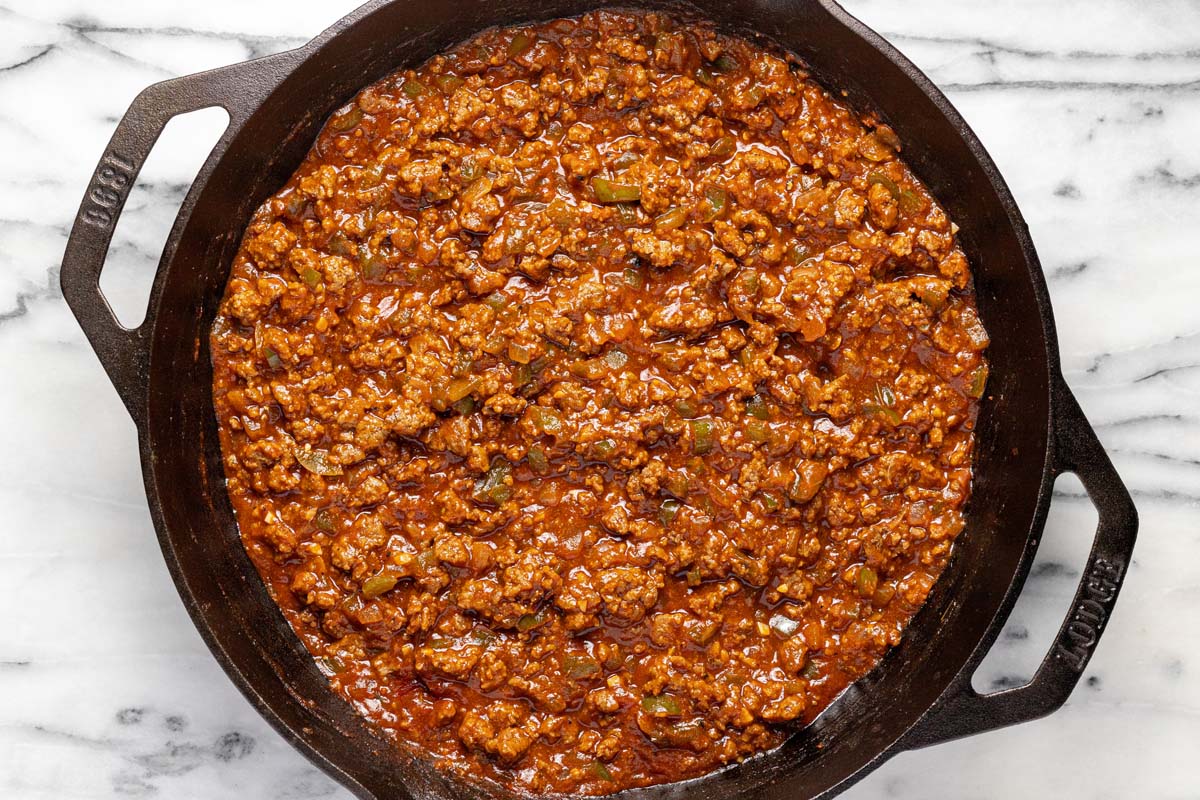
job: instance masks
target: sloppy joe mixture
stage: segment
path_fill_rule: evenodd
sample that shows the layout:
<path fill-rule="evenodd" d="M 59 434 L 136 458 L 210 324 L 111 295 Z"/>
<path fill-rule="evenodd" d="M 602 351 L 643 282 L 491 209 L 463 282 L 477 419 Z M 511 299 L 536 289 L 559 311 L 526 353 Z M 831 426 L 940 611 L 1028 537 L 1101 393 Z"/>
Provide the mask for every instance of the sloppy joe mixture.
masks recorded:
<path fill-rule="evenodd" d="M 215 399 L 230 495 L 245 546 L 278 606 L 338 691 L 380 730 L 462 775 L 531 792 L 601 793 L 694 777 L 776 746 L 895 646 L 947 561 L 970 490 L 974 419 L 987 377 L 986 344 L 955 226 L 900 158 L 901 144 L 889 126 L 849 109 L 784 52 L 723 34 L 704 22 L 654 14 L 609 12 L 483 33 L 420 66 L 370 85 L 331 118 L 296 174 L 256 212 L 237 254 L 211 338 Z"/>

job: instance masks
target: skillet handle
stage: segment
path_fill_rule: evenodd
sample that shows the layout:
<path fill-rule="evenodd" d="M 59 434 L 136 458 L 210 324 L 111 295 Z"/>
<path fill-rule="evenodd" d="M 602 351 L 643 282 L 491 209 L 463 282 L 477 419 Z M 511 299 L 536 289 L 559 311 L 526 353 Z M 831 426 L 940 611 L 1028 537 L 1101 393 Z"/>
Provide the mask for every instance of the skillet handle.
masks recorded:
<path fill-rule="evenodd" d="M 297 50 L 275 55 L 165 81 L 149 86 L 136 97 L 118 125 L 92 177 L 69 236 L 60 271 L 60 284 L 65 300 L 73 312 L 133 419 L 140 425 L 145 415 L 150 336 L 156 312 L 153 291 L 145 319 L 137 328 L 126 328 L 119 322 L 98 286 L 115 226 L 140 171 L 167 123 L 177 115 L 215 106 L 224 107 L 231 119 L 211 158 L 224 151 L 232 134 L 300 59 Z M 175 237 L 172 232 L 158 267 L 159 274 L 168 261 Z"/>
<path fill-rule="evenodd" d="M 1054 476 L 1070 471 L 1079 477 L 1098 513 L 1098 523 L 1093 545 L 1069 614 L 1055 638 L 1053 646 L 1027 685 L 981 696 L 970 686 L 975 666 L 961 673 L 945 694 L 903 739 L 902 748 L 913 749 L 1044 717 L 1062 706 L 1080 680 L 1110 617 L 1129 564 L 1138 528 L 1138 516 L 1131 498 L 1096 435 L 1062 377 L 1056 375 L 1054 394 Z M 977 667 L 982 654 L 973 663 Z"/>

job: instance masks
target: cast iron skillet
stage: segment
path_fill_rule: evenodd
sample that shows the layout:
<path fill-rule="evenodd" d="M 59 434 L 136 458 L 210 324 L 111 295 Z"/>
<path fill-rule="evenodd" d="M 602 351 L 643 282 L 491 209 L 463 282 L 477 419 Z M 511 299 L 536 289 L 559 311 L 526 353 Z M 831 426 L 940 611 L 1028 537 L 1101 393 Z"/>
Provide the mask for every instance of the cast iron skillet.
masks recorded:
<path fill-rule="evenodd" d="M 496 788 L 483 790 L 446 777 L 382 740 L 333 692 L 269 598 L 241 545 L 224 486 L 212 401 L 208 334 L 235 251 L 252 211 L 293 173 L 327 116 L 360 88 L 400 66 L 415 64 L 484 27 L 572 15 L 606 3 L 595 0 L 424 1 L 374 0 L 298 50 L 157 84 L 140 93 L 119 125 L 86 192 L 60 270 L 63 292 L 137 425 L 149 506 L 168 567 L 199 632 L 236 685 L 276 729 L 311 760 L 362 798 L 495 797 Z M 1079 680 L 1112 611 L 1134 544 L 1138 520 L 1131 499 L 1061 376 L 1052 316 L 1039 263 L 1020 213 L 990 158 L 959 115 L 923 74 L 883 40 L 829 0 L 698 0 L 694 8 L 728 28 L 764 35 L 801 56 L 827 86 L 846 91 L 853 106 L 877 111 L 900 134 L 908 162 L 960 225 L 960 241 L 973 265 L 980 312 L 991 335 L 991 378 L 978 425 L 976 476 L 966 529 L 943 576 L 897 648 L 814 722 L 772 753 L 695 781 L 629 792 L 638 798 L 830 798 L 898 752 L 1036 718 L 1058 709 Z M 194 181 L 164 249 L 143 325 L 131 330 L 118 324 L 97 286 L 111 234 L 136 175 L 167 121 L 177 114 L 222 105 L 231 123 Z M 1076 472 L 1098 510 L 1099 528 L 1069 615 L 1031 683 L 985 696 L 971 689 L 971 676 L 995 639 L 1020 592 L 1041 535 L 1055 477 Z M 662 7 L 667 0 L 622 4 Z"/>

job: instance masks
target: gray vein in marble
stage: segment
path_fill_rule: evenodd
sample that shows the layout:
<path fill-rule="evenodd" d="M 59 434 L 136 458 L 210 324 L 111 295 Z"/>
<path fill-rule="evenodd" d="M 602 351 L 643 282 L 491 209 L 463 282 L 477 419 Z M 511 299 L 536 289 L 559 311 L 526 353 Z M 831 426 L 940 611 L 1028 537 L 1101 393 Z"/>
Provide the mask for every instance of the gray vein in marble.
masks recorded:
<path fill-rule="evenodd" d="M 84 42 L 93 47 L 108 53 L 126 62 L 155 72 L 163 79 L 174 77 L 171 71 L 162 67 L 126 54 L 118 49 L 98 41 L 82 30 L 69 25 L 63 25 L 75 33 L 79 41 Z"/>
<path fill-rule="evenodd" d="M 168 37 L 194 37 L 204 39 L 234 41 L 244 46 L 250 59 L 301 46 L 307 39 L 296 37 L 274 36 L 258 36 L 231 32 L 213 31 L 174 26 L 137 28 L 104 26 L 88 20 L 74 20 L 62 24 L 67 27 L 85 36 L 95 34 L 118 34 L 132 36 L 154 35 Z"/>
<path fill-rule="evenodd" d="M 1053 91 L 1070 90 L 1125 92 L 1194 92 L 1200 90 L 1200 79 L 1175 83 L 1166 82 L 1112 81 L 1059 80 L 1040 79 L 1036 80 L 1006 79 L 973 82 L 942 82 L 938 84 L 943 91 L 950 92 L 1010 91 L 1027 90 Z"/>
<path fill-rule="evenodd" d="M 1022 641 L 1029 638 L 1029 632 L 1028 628 L 1020 625 L 1012 625 L 1006 627 L 1002 634 L 1004 638 L 1013 640 Z"/>
<path fill-rule="evenodd" d="M 4 66 L 0 66 L 0 73 L 12 72 L 28 65 L 34 63 L 47 55 L 53 51 L 55 46 L 50 44 L 32 56 L 20 61 Z"/>
<path fill-rule="evenodd" d="M 1073 278 L 1082 274 L 1090 267 L 1090 261 L 1079 261 L 1074 263 L 1056 266 L 1051 268 L 1045 273 L 1048 280 L 1057 280 Z"/>
<path fill-rule="evenodd" d="M 59 286 L 59 269 L 57 265 L 47 270 L 45 276 L 45 284 L 32 289 L 20 290 L 13 296 L 13 306 L 6 310 L 0 310 L 0 326 L 4 324 L 25 316 L 29 313 L 31 303 L 38 301 L 60 299 L 62 295 Z"/>
<path fill-rule="evenodd" d="M 1180 175 L 1176 173 L 1168 161 L 1155 166 L 1152 172 L 1139 174 L 1134 178 L 1138 183 L 1151 184 L 1167 188 L 1188 190 L 1200 187 L 1200 172 L 1188 175 Z"/>
<path fill-rule="evenodd" d="M 1117 454 L 1149 458 L 1160 460 L 1170 463 L 1191 466 L 1200 466 L 1200 458 L 1190 458 L 1177 456 L 1169 454 L 1145 450 L 1138 450 L 1116 447 L 1109 447 L 1108 451 L 1110 455 Z"/>
<path fill-rule="evenodd" d="M 1141 383 L 1168 376 L 1175 373 L 1200 369 L 1200 364 L 1186 364 L 1182 365 L 1158 368 L 1151 372 L 1133 379 L 1132 383 Z"/>
<path fill-rule="evenodd" d="M 107 736 L 86 736 L 63 728 L 44 725 L 31 725 L 26 728 L 31 733 L 90 749 L 116 752 L 135 768 L 120 771 L 112 778 L 116 791 L 137 787 L 147 794 L 157 790 L 153 783 L 155 779 L 185 775 L 214 760 L 221 763 L 228 763 L 252 756 L 257 746 L 256 738 L 237 731 L 223 733 L 210 743 L 168 739 L 159 746 L 146 750 L 140 749 L 131 753 L 127 752 L 128 742 L 121 737 Z M 138 727 L 146 722 L 146 710 L 141 708 L 126 708 L 118 712 L 115 719 L 118 725 L 125 728 Z M 164 726 L 170 733 L 180 733 L 187 725 L 181 717 L 172 716 L 164 718 Z"/>
<path fill-rule="evenodd" d="M 153 71 L 163 78 L 173 77 L 175 73 L 163 67 L 130 55 L 119 48 L 101 41 L 97 37 L 103 35 L 114 35 L 131 37 L 160 36 L 167 38 L 191 37 L 206 40 L 235 42 L 243 48 L 246 58 L 256 58 L 303 44 L 305 39 L 293 37 L 260 36 L 218 31 L 209 31 L 176 26 L 154 27 L 135 27 L 105 26 L 88 18 L 74 18 L 57 23 L 53 26 L 68 33 L 73 41 L 81 42 L 133 65 Z M 60 49 L 62 42 L 54 42 L 44 46 L 37 54 L 17 63 L 0 68 L 0 73 L 9 72 L 31 65 Z M 0 7 L 0 14 L 29 19 L 8 8 Z"/>
<path fill-rule="evenodd" d="M 899 45 L 907 42 L 930 43 L 942 45 L 966 45 L 976 48 L 980 56 L 991 56 L 997 53 L 1006 53 L 1034 59 L 1098 59 L 1140 61 L 1164 60 L 1200 60 L 1200 47 L 1174 51 L 1169 50 L 1143 51 L 1128 53 L 1079 49 L 1060 51 L 1026 48 L 980 37 L 949 37 L 921 35 L 893 31 L 882 32 L 885 38 Z"/>
<path fill-rule="evenodd" d="M 1115 428 L 1132 426 L 1150 422 L 1171 421 L 1169 422 L 1195 421 L 1180 413 L 1178 414 L 1142 414 L 1115 420 L 1097 421 L 1092 422 L 1092 428 Z"/>
<path fill-rule="evenodd" d="M 1079 576 L 1079 571 L 1073 568 L 1061 563 L 1050 561 L 1045 561 L 1038 564 L 1030 571 L 1029 579 L 1034 580 L 1066 577 L 1073 578 Z"/>
<path fill-rule="evenodd" d="M 1075 184 L 1069 181 L 1064 181 L 1055 188 L 1053 195 L 1067 199 L 1078 199 L 1082 196 L 1079 187 Z"/>
<path fill-rule="evenodd" d="M 191 186 L 191 182 L 147 181 L 142 180 L 137 183 L 126 205 L 126 212 L 134 214 L 152 204 L 156 206 L 168 205 L 177 209 Z M 45 270 L 44 283 L 17 292 L 12 298 L 12 306 L 6 309 L 0 309 L 0 325 L 25 316 L 30 312 L 30 302 L 61 299 L 62 295 L 59 285 L 59 267 L 56 263 Z M 147 250 L 138 242 L 122 237 L 119 227 L 108 250 L 110 262 L 124 259 L 135 259 L 147 261 L 157 264 L 160 254 L 156 249 Z M 39 227 L 61 235 L 65 241 L 70 229 L 68 225 L 22 219 L 0 218 L 0 227 Z M 109 264 L 109 269 L 114 269 L 113 264 Z"/>
<path fill-rule="evenodd" d="M 1200 493 L 1193 493 L 1161 489 L 1156 490 L 1139 488 L 1135 486 L 1127 486 L 1130 493 L 1139 506 L 1146 501 L 1153 501 L 1168 504 L 1178 503 L 1188 506 L 1200 506 Z M 1052 496 L 1057 500 L 1080 501 L 1092 502 L 1090 497 L 1084 492 L 1056 492 Z"/>
<path fill-rule="evenodd" d="M 72 33 L 81 40 L 100 48 L 118 57 L 148 68 L 163 71 L 159 67 L 129 56 L 118 49 L 97 40 L 95 36 L 101 34 L 113 34 L 135 37 L 152 35 L 171 38 L 188 37 L 211 40 L 236 42 L 244 48 L 249 59 L 259 57 L 302 45 L 307 39 L 297 37 L 256 35 L 233 32 L 205 30 L 178 26 L 146 27 L 107 26 L 85 16 L 61 21 L 57 26 Z M 50 45 L 35 58 L 43 56 L 55 49 L 55 45 Z M 18 14 L 10 9 L 0 7 L 0 13 Z"/>
<path fill-rule="evenodd" d="M 1118 367 L 1122 361 L 1141 358 L 1150 353 L 1166 350 L 1181 350 L 1190 357 L 1190 348 L 1200 346 L 1200 331 L 1187 330 L 1182 332 L 1172 332 L 1168 338 L 1148 342 L 1117 352 L 1097 353 L 1092 359 L 1092 363 L 1085 369 L 1090 374 Z"/>

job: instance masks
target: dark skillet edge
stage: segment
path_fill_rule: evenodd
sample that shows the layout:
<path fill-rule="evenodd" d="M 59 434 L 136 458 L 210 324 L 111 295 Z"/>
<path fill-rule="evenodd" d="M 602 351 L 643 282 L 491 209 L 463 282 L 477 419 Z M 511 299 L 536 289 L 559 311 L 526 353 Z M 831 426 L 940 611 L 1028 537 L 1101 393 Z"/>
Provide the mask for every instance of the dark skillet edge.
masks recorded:
<path fill-rule="evenodd" d="M 276 733 L 322 772 L 361 800 L 383 800 L 306 739 L 305 735 L 284 721 L 224 647 L 211 627 L 207 609 L 199 602 L 190 578 L 183 568 L 171 537 L 157 493 L 157 459 L 148 430 L 148 402 L 143 402 L 143 416 L 134 415 L 142 464 L 143 482 L 153 525 L 166 565 L 186 611 L 196 630 L 222 670 L 241 694 Z M 166 267 L 174 257 L 180 238 L 192 215 L 200 195 L 228 148 L 262 100 L 277 88 L 304 59 L 359 18 L 389 0 L 374 0 L 339 20 L 303 45 L 275 54 L 238 63 L 231 66 L 264 67 L 265 71 L 259 78 L 259 90 L 253 98 L 237 97 L 222 105 L 230 115 L 229 123 L 192 181 L 168 236 L 151 288 L 144 325 L 149 330 L 160 313 L 168 271 Z M 150 380 L 145 376 L 141 386 L 117 387 L 120 393 L 150 391 Z M 199 460 L 203 471 L 203 447 L 199 447 Z M 144 357 L 149 372 L 150 354 L 148 349 Z M 298 703 L 309 705 L 304 698 L 296 696 Z M 197 76 L 221 72 L 219 68 Z"/>
<path fill-rule="evenodd" d="M 199 601 L 196 590 L 177 553 L 158 493 L 158 462 L 149 430 L 150 367 L 154 324 L 161 310 L 171 262 L 203 190 L 227 151 L 257 107 L 309 57 L 329 41 L 393 0 L 370 0 L 333 23 L 314 38 L 296 48 L 175 79 L 206 79 L 232 69 L 261 69 L 261 73 L 250 72 L 250 91 L 235 93 L 224 102 L 216 103 L 229 113 L 229 122 L 192 181 L 169 232 L 152 282 L 145 319 L 136 331 L 141 344 L 139 373 L 122 380 L 109 375 L 120 396 L 137 398 L 131 409 L 137 433 L 143 480 L 152 522 L 167 567 L 185 609 L 197 632 L 226 676 L 270 727 L 324 774 L 362 800 L 413 800 L 405 784 L 390 785 L 386 794 L 373 791 L 307 738 L 312 730 L 297 729 L 283 719 L 219 639 L 208 616 L 209 610 Z M 312 710 L 311 701 L 292 690 L 285 671 L 278 664 L 273 668 L 296 702 Z M 368 730 L 378 738 L 381 748 L 395 748 L 395 742 L 369 726 Z M 202 445 L 197 450 L 201 472 L 206 470 Z M 281 623 L 287 625 L 274 603 L 266 610 L 279 617 Z M 207 352 L 207 328 L 200 332 Z M 295 636 L 295 647 L 303 649 L 302 643 Z M 249 570 L 255 572 L 245 553 Z"/>
<path fill-rule="evenodd" d="M 175 554 L 157 498 L 154 473 L 156 458 L 143 431 L 147 420 L 137 419 L 144 480 L 155 529 L 175 585 L 188 588 L 179 594 L 200 635 L 226 674 L 270 726 L 320 769 L 363 800 L 375 800 L 379 797 L 283 721 L 241 670 L 216 637 Z M 957 130 L 988 177 L 1007 212 L 1027 258 L 1035 288 L 1052 374 L 1058 376 L 1058 351 L 1054 322 L 1043 273 L 1023 218 L 1007 186 L 981 142 L 939 89 L 911 62 L 881 36 L 831 0 L 816 0 L 823 10 L 901 69 Z M 1014 576 L 1003 605 L 967 663 L 944 694 L 949 694 L 964 675 L 968 684 L 971 676 L 1000 632 L 1019 595 L 1037 549 L 1038 537 L 1031 536 L 1019 571 Z M 200 191 L 245 120 L 230 109 L 231 123 L 194 180 L 173 227 L 161 260 L 168 264 Z M 390 0 L 373 0 L 342 18 L 305 44 L 285 53 L 295 58 L 293 66 L 366 16 L 388 4 Z M 921 721 L 855 773 L 816 797 L 832 799 L 863 779 L 896 754 L 910 748 L 907 738 L 920 727 Z M 1046 520 L 1053 483 L 1052 469 L 1053 451 L 1047 449 L 1037 510 L 1031 530 L 1040 531 Z M 153 285 L 147 321 L 158 313 L 167 270 L 159 269 Z M 1047 428 L 1048 441 L 1053 441 L 1054 404 Z M 682 790 L 707 776 L 671 785 Z M 631 3 L 615 2 L 614 7 L 635 6 Z M 610 796 L 625 797 L 628 791 Z"/>
<path fill-rule="evenodd" d="M 1033 559 L 1048 510 L 1055 471 L 1055 435 L 1061 399 L 1058 388 L 1062 383 L 1054 325 L 1044 278 L 1026 226 L 1007 187 L 978 139 L 937 88 L 889 43 L 829 0 L 817 0 L 824 11 L 898 67 L 953 125 L 982 168 L 1005 209 L 1027 261 L 1045 337 L 1048 367 L 1051 374 L 1052 397 L 1047 425 L 1047 441 L 1051 443 L 1045 454 L 1037 507 L 1022 560 L 997 613 L 969 659 L 950 684 L 943 697 L 966 684 L 1004 625 L 1024 582 Z M 183 571 L 167 529 L 157 493 L 156 456 L 151 450 L 146 418 L 137 419 L 144 480 L 153 521 L 169 569 L 185 606 L 207 646 L 234 683 L 271 726 L 318 767 L 363 799 L 377 796 L 306 740 L 305 736 L 282 720 L 217 639 L 187 575 Z M 193 211 L 199 192 L 254 108 L 242 108 L 238 114 L 231 108 L 231 124 L 198 174 L 182 206 L 163 254 L 161 265 L 166 265 L 172 258 L 181 233 Z M 832 797 L 859 781 L 897 752 L 925 743 L 915 733 L 922 727 L 923 719 L 854 774 L 817 796 Z M 376 0 L 351 13 L 305 45 L 286 54 L 292 58 L 290 70 L 311 53 L 388 2 Z M 147 323 L 152 325 L 162 302 L 166 271 L 160 268 L 152 289 Z M 124 388 L 128 391 L 149 391 L 148 386 Z M 277 77 L 276 83 L 286 78 L 286 73 Z M 936 705 L 925 716 L 932 716 Z M 689 782 L 675 785 L 686 788 Z"/>
<path fill-rule="evenodd" d="M 1043 269 L 1026 222 L 1005 180 L 978 136 L 945 95 L 919 68 L 885 38 L 852 15 L 834 0 L 815 0 L 833 17 L 887 58 L 907 76 L 953 126 L 983 171 L 1004 208 L 1028 265 L 1045 341 L 1047 366 L 1051 379 L 1050 413 L 1046 428 L 1047 441 L 1052 444 L 1045 453 L 1037 510 L 1021 565 L 1014 576 L 1007 594 L 987 631 L 978 644 L 972 657 L 955 678 L 955 683 L 965 675 L 967 683 L 1003 628 L 1022 589 L 1037 551 L 1048 513 L 1055 476 L 1053 467 L 1055 460 L 1054 445 L 1058 405 L 1054 385 L 1062 380 L 1056 325 Z M 879 763 L 905 749 L 902 738 L 893 748 L 880 756 Z"/>
<path fill-rule="evenodd" d="M 1058 340 L 1054 316 L 1043 269 L 1026 222 L 1006 182 L 978 136 L 944 94 L 919 68 L 883 37 L 841 7 L 835 0 L 817 0 L 827 13 L 895 64 L 953 126 L 983 171 L 1002 204 L 1027 261 L 1044 333 L 1047 365 L 1051 381 L 1046 450 L 1037 507 L 1023 555 L 1006 594 L 983 637 L 978 642 L 972 654 L 933 706 L 905 733 L 858 772 L 819 796 L 828 799 L 850 788 L 898 753 L 935 744 L 965 735 L 949 725 L 940 724 L 939 713 L 969 714 L 971 709 L 961 707 L 960 698 L 976 696 L 970 681 L 1003 629 L 1024 586 L 1041 541 L 1056 478 L 1068 470 L 1061 461 L 1064 410 L 1070 418 L 1072 408 L 1079 422 L 1094 436 L 1062 374 Z M 1014 719 L 980 720 L 974 725 L 981 729 L 992 729 L 1046 716 L 1060 707 L 1067 696 L 1063 694 L 1059 700 L 1041 705 L 1016 700 L 1018 708 Z M 1137 528 L 1136 511 L 1123 484 L 1113 470 L 1114 482 L 1092 500 L 1099 512 L 1102 505 L 1128 505 L 1133 532 Z"/>
<path fill-rule="evenodd" d="M 1002 631 L 1024 586 L 1039 546 L 1050 506 L 1055 478 L 1055 434 L 1059 400 L 1055 387 L 1063 384 L 1055 320 L 1043 269 L 1026 222 L 1004 178 L 978 136 L 945 95 L 927 75 L 883 36 L 854 16 L 834 0 L 814 0 L 828 15 L 886 58 L 908 78 L 956 130 L 984 173 L 1002 205 L 1026 260 L 1045 340 L 1047 367 L 1050 373 L 1052 394 L 1046 428 L 1048 446 L 1045 453 L 1036 509 L 1023 555 L 1006 594 L 986 631 L 977 643 L 969 659 L 955 675 L 937 701 L 908 730 L 856 772 L 819 795 L 813 800 L 827 800 L 841 794 L 870 775 L 899 753 L 942 741 L 936 736 L 930 741 L 923 741 L 923 732 L 942 704 L 970 685 L 972 677 Z M 961 554 L 961 548 L 955 547 L 952 558 Z"/>
<path fill-rule="evenodd" d="M 1070 676 L 1051 676 L 1044 680 L 1050 692 L 1037 692 L 1039 679 L 1048 668 L 1059 663 L 1059 642 L 1072 623 L 1071 611 L 1077 611 L 1086 586 L 1080 584 L 1067 618 L 1051 643 L 1051 649 L 1027 685 L 980 696 L 971 687 L 972 678 L 1004 627 L 1022 591 L 1041 541 L 1056 479 L 1064 473 L 1075 472 L 1087 485 L 1088 498 L 1098 512 L 1098 538 L 1103 532 L 1106 518 L 1115 518 L 1111 526 L 1124 531 L 1124 541 L 1114 548 L 1127 558 L 1137 537 L 1138 514 L 1129 491 L 1112 465 L 1062 373 L 1058 337 L 1045 275 L 1025 220 L 1002 174 L 976 134 L 937 86 L 890 42 L 841 7 L 835 0 L 816 0 L 832 17 L 895 64 L 957 130 L 999 198 L 1027 262 L 1044 334 L 1050 394 L 1046 449 L 1037 507 L 1022 558 L 1005 596 L 975 650 L 938 699 L 907 732 L 848 779 L 821 794 L 819 798 L 831 798 L 857 783 L 898 753 L 1044 717 L 1062 707 L 1095 649 L 1100 630 Z M 1097 540 L 1084 567 L 1084 581 L 1104 556 Z M 1118 597 L 1124 577 L 1123 573 L 1115 577 L 1107 604 L 1109 614 Z M 977 702 L 996 697 L 995 709 Z M 998 712 L 994 718 L 981 717 L 980 710 Z"/>
<path fill-rule="evenodd" d="M 114 215 L 105 232 L 88 235 L 83 224 L 87 211 L 94 206 L 91 190 L 82 201 L 63 258 L 60 283 L 65 298 L 127 408 L 137 431 L 143 477 L 152 523 L 169 572 L 183 604 L 199 635 L 227 676 L 270 726 L 321 770 L 362 798 L 374 798 L 362 785 L 284 723 L 235 664 L 216 637 L 177 556 L 167 528 L 155 483 L 157 460 L 147 428 L 151 338 L 163 295 L 167 269 L 204 187 L 249 114 L 307 53 L 311 43 L 300 48 L 164 81 L 146 88 L 136 97 L 106 148 L 106 157 L 114 152 L 113 148 L 148 141 L 150 148 L 159 135 L 149 108 L 172 108 L 166 118 L 207 107 L 222 107 L 229 113 L 229 122 L 192 181 L 167 238 L 152 284 L 143 323 L 128 329 L 117 321 L 97 285 L 116 221 L 148 152 L 138 155 L 127 177 L 129 182 L 111 207 Z M 245 85 L 230 87 L 218 98 L 195 99 L 226 80 L 243 72 L 251 72 L 254 78 Z M 101 162 L 89 188 L 94 191 L 105 162 Z"/>

